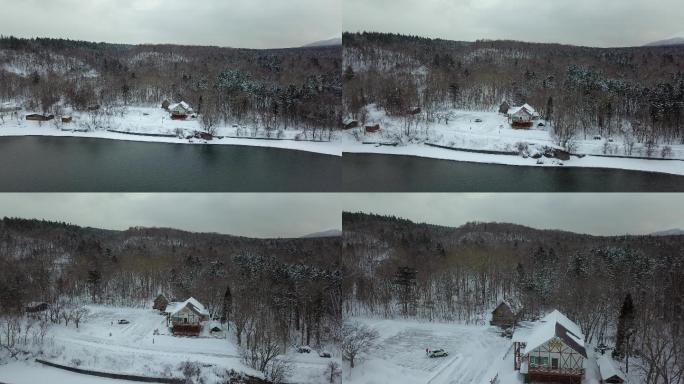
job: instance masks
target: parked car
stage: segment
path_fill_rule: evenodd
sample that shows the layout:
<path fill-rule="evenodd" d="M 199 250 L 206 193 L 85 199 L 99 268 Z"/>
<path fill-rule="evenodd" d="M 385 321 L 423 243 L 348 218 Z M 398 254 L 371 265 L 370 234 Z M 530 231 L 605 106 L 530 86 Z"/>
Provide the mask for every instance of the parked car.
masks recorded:
<path fill-rule="evenodd" d="M 431 358 L 444 357 L 448 356 L 448 352 L 446 350 L 442 349 L 438 349 L 430 351 L 429 356 Z"/>
<path fill-rule="evenodd" d="M 124 319 L 120 319 L 118 322 L 118 324 L 129 324 L 130 322 L 128 320 Z"/>
<path fill-rule="evenodd" d="M 331 353 L 324 351 L 323 351 L 319 353 L 319 356 L 323 358 L 332 358 Z"/>
<path fill-rule="evenodd" d="M 483 121 L 482 119 L 478 118 L 477 117 L 474 121 L 477 123 L 479 123 Z"/>
<path fill-rule="evenodd" d="M 296 349 L 298 353 L 309 353 L 313 350 L 308 346 L 298 346 Z"/>

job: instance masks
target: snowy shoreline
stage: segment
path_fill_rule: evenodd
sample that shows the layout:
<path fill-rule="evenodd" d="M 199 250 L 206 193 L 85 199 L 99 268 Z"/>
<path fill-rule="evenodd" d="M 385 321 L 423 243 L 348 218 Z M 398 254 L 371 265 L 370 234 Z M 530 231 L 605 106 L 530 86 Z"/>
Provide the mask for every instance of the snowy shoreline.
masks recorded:
<path fill-rule="evenodd" d="M 134 135 L 107 131 L 75 132 L 70 131 L 52 130 L 47 128 L 39 127 L 39 129 L 26 129 L 26 127 L 21 127 L 23 132 L 17 132 L 14 130 L 7 130 L 0 126 L 0 137 L 51 137 L 84 138 L 114 140 L 136 142 L 141 142 L 175 144 L 195 145 L 199 144 L 214 145 L 228 145 L 248 147 L 259 147 L 300 151 L 340 157 L 342 153 L 338 143 L 334 141 L 327 142 L 321 141 L 301 141 L 272 139 L 228 138 L 214 139 L 210 141 L 206 141 L 195 139 L 191 142 L 186 139 L 182 139 L 174 137 Z"/>
<path fill-rule="evenodd" d="M 621 155 L 625 150 L 624 138 L 620 136 L 610 137 L 577 137 L 570 152 L 585 155 L 582 157 L 573 156 L 568 160 L 542 157 L 537 161 L 532 154 L 543 154 L 546 148 L 561 148 L 554 142 L 548 122 L 539 120 L 529 129 L 516 129 L 511 126 L 506 116 L 495 111 L 482 111 L 453 109 L 446 111 L 448 122 L 431 122 L 420 126 L 414 125 L 408 133 L 410 124 L 400 117 L 387 115 L 384 109 L 373 104 L 365 106 L 366 121 L 358 127 L 344 131 L 341 136 L 345 143 L 343 152 L 400 155 L 466 162 L 521 166 L 617 169 L 684 176 L 684 144 L 664 145 L 658 149 L 663 158 L 645 155 L 644 143 L 635 143 L 630 151 L 635 157 Z M 376 124 L 381 128 L 376 132 L 368 132 L 362 127 Z M 386 145 L 371 145 L 362 143 L 383 143 Z"/>
<path fill-rule="evenodd" d="M 421 144 L 411 144 L 404 146 L 373 146 L 360 144 L 355 146 L 345 146 L 343 153 L 391 155 L 397 155 L 472 163 L 477 163 L 518 166 L 538 167 L 616 169 L 622 170 L 669 174 L 680 176 L 684 176 L 684 161 L 675 159 L 665 160 L 651 159 L 653 160 L 622 158 L 613 158 L 587 155 L 582 158 L 574 158 L 568 161 L 561 162 L 553 159 L 544 159 L 544 164 L 537 164 L 535 159 L 518 156 L 489 154 L 454 150 L 432 147 Z"/>

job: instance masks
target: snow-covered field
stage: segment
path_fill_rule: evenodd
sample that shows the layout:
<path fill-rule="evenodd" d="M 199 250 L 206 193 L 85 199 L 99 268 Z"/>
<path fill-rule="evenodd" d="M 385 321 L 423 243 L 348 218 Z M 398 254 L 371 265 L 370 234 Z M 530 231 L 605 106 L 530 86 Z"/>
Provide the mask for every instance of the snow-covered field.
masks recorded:
<path fill-rule="evenodd" d="M 69 113 L 74 119 L 72 123 L 61 123 L 59 115 L 52 121 L 41 122 L 24 120 L 27 111 L 19 111 L 14 115 L 8 112 L 0 122 L 0 136 L 25 136 L 29 135 L 48 136 L 83 137 L 137 141 L 195 144 L 235 145 L 269 147 L 305 151 L 340 156 L 342 151 L 338 140 L 324 141 L 312 141 L 310 131 L 305 138 L 303 130 L 291 128 L 282 131 L 281 141 L 276 139 L 277 132 L 273 132 L 270 140 L 263 128 L 255 131 L 252 127 L 238 125 L 220 126 L 216 128 L 216 136 L 224 137 L 209 141 L 183 138 L 133 135 L 108 131 L 108 129 L 117 131 L 150 134 L 176 135 L 179 130 L 185 133 L 203 130 L 197 119 L 171 120 L 167 111 L 156 107 L 127 107 L 118 109 L 110 116 L 105 117 L 101 116 L 96 117 L 98 128 L 84 132 L 80 131 L 87 125 L 93 128 L 93 117 L 88 113 Z M 315 134 L 318 139 L 322 129 Z"/>
<path fill-rule="evenodd" d="M 185 361 L 197 362 L 203 366 L 203 375 L 210 380 L 229 369 L 263 378 L 261 373 L 244 365 L 241 360 L 231 332 L 226 336 L 211 336 L 207 330 L 219 324 L 205 324 L 201 337 L 175 337 L 170 335 L 163 316 L 150 309 L 101 306 L 88 306 L 90 317 L 77 329 L 73 326 L 56 325 L 52 327 L 46 339 L 43 359 L 59 364 L 98 371 L 158 377 L 183 377 L 178 366 Z M 331 359 L 320 358 L 317 353 L 303 354 L 288 351 L 287 357 L 292 363 L 294 368 L 290 383 L 318 383 Z M 43 367 L 29 361 L 0 366 L 0 381 L 15 384 L 27 384 L 36 382 L 31 378 L 41 373 L 50 374 L 57 369 Z M 129 320 L 129 324 L 121 325 L 117 323 L 121 319 Z M 74 374 L 64 373 L 65 380 Z"/>
<path fill-rule="evenodd" d="M 373 348 L 359 360 L 354 368 L 350 369 L 349 364 L 345 364 L 343 382 L 355 384 L 379 384 L 383 383 L 410 384 L 489 384 L 497 376 L 499 384 L 523 384 L 523 378 L 513 367 L 512 339 L 502 337 L 498 328 L 487 325 L 468 325 L 445 323 L 433 323 L 410 320 L 384 320 L 361 318 L 354 318 L 378 330 L 380 336 L 376 341 Z M 593 348 L 587 348 L 589 358 L 585 362 L 585 375 L 582 384 L 599 384 L 598 368 L 596 364 Z M 435 349 L 442 348 L 448 350 L 449 356 L 438 358 L 428 358 L 425 352 L 426 348 Z M 631 378 L 633 383 L 640 382 L 635 376 Z M 520 324 L 524 327 L 530 324 Z"/>
<path fill-rule="evenodd" d="M 492 327 L 463 325 L 442 323 L 429 323 L 407 320 L 391 320 L 357 319 L 379 331 L 380 337 L 376 342 L 374 348 L 359 361 L 357 366 L 350 371 L 348 363 L 345 367 L 343 382 L 359 384 L 402 383 L 448 384 L 487 383 L 496 375 L 496 364 L 506 353 L 510 345 L 510 340 L 502 337 Z M 426 356 L 426 348 L 434 349 L 443 348 L 449 352 L 449 356 L 441 358 L 430 358 Z"/>
<path fill-rule="evenodd" d="M 562 161 L 555 159 L 542 158 L 542 165 L 535 159 L 521 156 L 470 152 L 431 147 L 427 143 L 449 147 L 476 150 L 507 152 L 516 152 L 520 142 L 528 147 L 530 152 L 539 151 L 543 146 L 556 147 L 547 124 L 543 127 L 534 126 L 528 130 L 511 128 L 505 116 L 495 112 L 481 111 L 451 110 L 448 122 L 442 120 L 427 127 L 421 126 L 411 128 L 411 137 L 405 135 L 404 118 L 388 117 L 383 110 L 370 105 L 366 125 L 380 124 L 381 130 L 375 133 L 365 133 L 363 127 L 346 130 L 341 139 L 344 143 L 344 152 L 407 155 L 470 162 L 549 167 L 587 167 L 623 169 L 666 173 L 684 175 L 684 144 L 670 144 L 671 151 L 670 160 L 659 159 L 663 144 L 655 152 L 654 159 L 646 159 L 596 156 L 604 154 L 604 146 L 607 150 L 605 154 L 616 156 L 624 156 L 623 138 L 619 136 L 594 140 L 593 136 L 585 139 L 581 137 L 576 140 L 574 153 L 586 154 L 581 158 L 573 156 L 570 160 Z M 646 157 L 643 144 L 636 143 L 631 156 L 638 157 Z M 400 143 L 396 146 L 363 144 L 363 142 L 382 143 Z"/>

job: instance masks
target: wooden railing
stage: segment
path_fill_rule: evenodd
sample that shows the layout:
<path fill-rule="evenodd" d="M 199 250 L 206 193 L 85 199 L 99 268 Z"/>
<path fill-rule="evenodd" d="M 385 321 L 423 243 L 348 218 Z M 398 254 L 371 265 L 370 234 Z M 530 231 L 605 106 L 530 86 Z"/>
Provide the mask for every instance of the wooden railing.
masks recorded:
<path fill-rule="evenodd" d="M 528 373 L 532 374 L 536 373 L 541 374 L 550 374 L 568 376 L 580 376 L 584 375 L 584 369 L 580 368 L 557 368 L 555 369 L 550 367 L 546 367 L 534 365 L 530 365 L 528 368 Z"/>

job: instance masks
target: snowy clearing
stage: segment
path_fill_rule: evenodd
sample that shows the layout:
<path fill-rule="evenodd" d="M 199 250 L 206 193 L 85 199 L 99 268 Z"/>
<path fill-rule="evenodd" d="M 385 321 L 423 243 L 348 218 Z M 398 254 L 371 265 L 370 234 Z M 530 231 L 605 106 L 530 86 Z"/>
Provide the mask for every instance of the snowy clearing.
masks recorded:
<path fill-rule="evenodd" d="M 344 382 L 357 384 L 406 383 L 446 384 L 487 383 L 496 374 L 493 363 L 502 359 L 510 345 L 510 340 L 500 336 L 494 327 L 482 326 L 471 326 L 442 323 L 428 323 L 406 320 L 390 320 L 358 319 L 364 323 L 375 328 L 381 334 L 374 348 L 359 361 L 357 366 L 350 373 L 349 366 L 345 365 Z M 426 356 L 426 348 L 435 349 L 442 348 L 448 350 L 449 356 L 442 358 L 430 358 Z"/>
<path fill-rule="evenodd" d="M 298 135 L 303 135 L 302 130 L 290 128 L 282 131 L 282 139 L 275 139 L 275 132 L 270 140 L 263 130 L 255 130 L 248 126 L 222 126 L 216 128 L 216 136 L 223 136 L 209 141 L 198 139 L 188 139 L 175 137 L 179 131 L 186 133 L 203 130 L 198 119 L 172 120 L 164 109 L 153 107 L 128 107 L 108 116 L 92 116 L 87 113 L 78 113 L 70 114 L 74 119 L 72 123 L 62 123 L 57 115 L 54 120 L 42 122 L 24 120 L 26 111 L 19 111 L 15 114 L 6 114 L 0 122 L 0 136 L 47 136 L 80 137 L 149 142 L 192 144 L 236 145 L 266 147 L 304 151 L 337 156 L 341 156 L 342 149 L 334 137 L 332 141 L 313 141 L 309 139 L 295 140 Z M 93 118 L 98 126 L 105 127 L 83 131 L 85 125 L 93 126 Z M 173 135 L 173 137 L 153 136 L 145 136 L 139 134 Z M 136 133 L 137 135 L 107 131 L 109 130 Z"/>
<path fill-rule="evenodd" d="M 421 322 L 413 320 L 385 320 L 361 318 L 354 318 L 374 328 L 379 332 L 379 337 L 370 351 L 359 359 L 355 368 L 350 370 L 349 364 L 345 364 L 343 382 L 357 384 L 379 384 L 383 383 L 412 384 L 420 383 L 429 384 L 490 384 L 492 379 L 498 377 L 498 384 L 523 384 L 523 378 L 513 367 L 513 352 L 511 339 L 501 336 L 498 328 L 487 325 L 470 325 Z M 588 358 L 585 362 L 585 374 L 582 384 L 598 384 L 600 377 L 593 348 L 587 348 Z M 426 348 L 435 349 L 442 348 L 448 351 L 449 356 L 440 358 L 430 358 L 426 356 Z M 630 382 L 638 382 L 638 377 L 632 376 Z M 530 327 L 531 323 L 522 323 L 520 327 Z"/>
<path fill-rule="evenodd" d="M 150 309 L 89 305 L 89 318 L 77 330 L 74 326 L 54 325 L 47 336 L 42 359 L 62 365 L 103 372 L 156 377 L 183 378 L 178 366 L 185 361 L 197 362 L 203 367 L 202 375 L 211 382 L 230 369 L 257 377 L 264 377 L 261 373 L 243 364 L 230 331 L 227 337 L 209 335 L 209 329 L 220 324 L 211 322 L 205 323 L 201 337 L 175 337 L 169 334 L 164 316 Z M 309 354 L 299 354 L 289 350 L 286 357 L 293 365 L 293 373 L 287 382 L 296 383 L 319 383 L 331 359 L 321 358 L 316 351 Z M 65 382 L 80 382 L 68 380 L 72 377 L 84 376 L 27 361 L 0 366 L 0 380 L 13 384 L 35 383 L 34 378 L 59 370 L 58 377 L 63 377 Z M 101 382 L 89 375 L 83 382 Z M 121 382 L 117 380 L 102 379 L 102 383 Z M 128 320 L 129 324 L 117 324 L 122 319 Z"/>
<path fill-rule="evenodd" d="M 537 121 L 531 129 L 512 129 L 505 116 L 496 112 L 481 111 L 451 110 L 448 122 L 433 123 L 428 127 L 411 128 L 412 132 L 410 138 L 405 135 L 405 123 L 402 118 L 388 117 L 383 110 L 370 105 L 366 125 L 380 124 L 380 131 L 375 133 L 365 132 L 363 127 L 355 128 L 345 131 L 341 138 L 344 143 L 344 152 L 406 155 L 469 162 L 548 167 L 583 167 L 621 169 L 684 175 L 684 145 L 678 144 L 668 145 L 672 153 L 665 159 L 660 159 L 660 153 L 665 146 L 661 145 L 653 155 L 654 159 L 641 159 L 635 157 L 644 157 L 646 150 L 643 144 L 635 143 L 632 155 L 636 158 L 608 157 L 603 156 L 624 156 L 624 145 L 622 137 L 577 139 L 575 143 L 576 149 L 572 152 L 586 155 L 581 158 L 574 156 L 565 161 L 542 157 L 540 161 L 531 157 L 512 155 L 470 152 L 431 147 L 427 143 L 448 147 L 482 151 L 517 152 L 520 145 L 524 146 L 529 153 L 540 152 L 543 147 L 557 147 L 554 143 L 547 124 L 543 127 L 537 127 Z M 372 144 L 365 143 L 399 143 L 395 146 Z"/>

